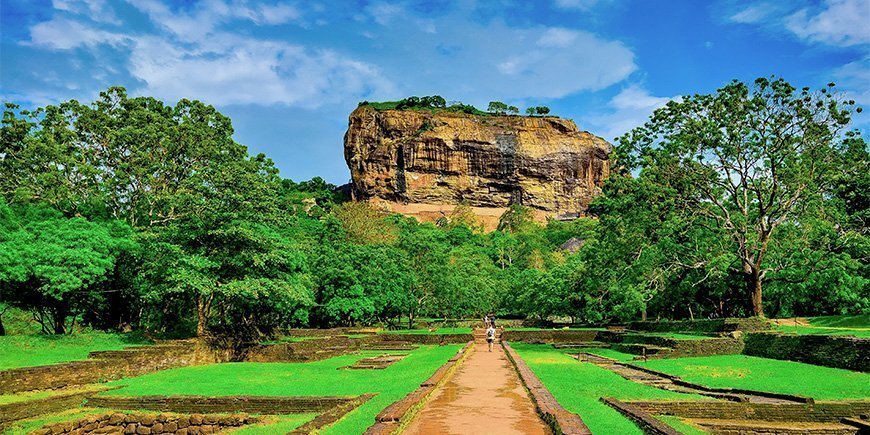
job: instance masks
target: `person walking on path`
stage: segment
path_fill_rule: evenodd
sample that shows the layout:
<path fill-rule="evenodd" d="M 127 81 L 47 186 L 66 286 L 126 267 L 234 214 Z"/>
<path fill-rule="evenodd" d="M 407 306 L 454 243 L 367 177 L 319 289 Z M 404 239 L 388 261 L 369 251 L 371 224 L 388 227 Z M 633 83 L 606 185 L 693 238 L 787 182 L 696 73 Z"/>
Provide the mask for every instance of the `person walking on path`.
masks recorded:
<path fill-rule="evenodd" d="M 486 332 L 486 340 L 488 344 L 488 351 L 492 353 L 493 343 L 494 343 L 496 330 L 492 324 L 490 324 L 490 325 Z"/>

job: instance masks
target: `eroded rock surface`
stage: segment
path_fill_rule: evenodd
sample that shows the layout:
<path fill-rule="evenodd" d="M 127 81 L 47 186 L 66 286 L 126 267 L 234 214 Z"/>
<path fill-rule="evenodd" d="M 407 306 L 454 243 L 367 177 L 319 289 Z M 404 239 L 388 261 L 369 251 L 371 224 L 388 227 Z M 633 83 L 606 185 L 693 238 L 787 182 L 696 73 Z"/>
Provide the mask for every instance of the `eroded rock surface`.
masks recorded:
<path fill-rule="evenodd" d="M 585 131 L 579 131 L 573 121 L 551 117 L 537 118 L 514 116 L 478 116 L 448 112 L 377 110 L 370 107 L 360 107 L 351 113 L 345 140 L 345 157 L 351 172 L 354 192 L 357 198 L 377 202 L 394 211 L 433 221 L 461 202 L 469 204 L 489 228 L 510 204 L 519 203 L 534 209 L 538 218 L 550 216 L 566 220 L 584 215 L 590 202 L 600 191 L 600 187 L 609 174 L 611 145 L 603 139 Z"/>

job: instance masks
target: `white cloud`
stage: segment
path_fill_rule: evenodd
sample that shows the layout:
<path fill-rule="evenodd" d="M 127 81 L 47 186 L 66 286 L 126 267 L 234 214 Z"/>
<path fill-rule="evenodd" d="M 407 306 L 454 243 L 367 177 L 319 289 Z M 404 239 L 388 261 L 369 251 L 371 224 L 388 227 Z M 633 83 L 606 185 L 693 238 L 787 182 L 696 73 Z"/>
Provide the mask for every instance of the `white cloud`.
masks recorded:
<path fill-rule="evenodd" d="M 558 8 L 569 9 L 576 9 L 587 10 L 599 3 L 599 0 L 555 0 L 555 4 Z"/>
<path fill-rule="evenodd" d="M 83 21 L 57 17 L 31 27 L 31 44 L 52 50 L 96 49 L 102 46 L 118 47 L 123 44 L 128 57 L 126 64 L 130 76 L 144 84 L 142 88 L 133 91 L 171 100 L 186 97 L 197 98 L 216 105 L 245 104 L 280 104 L 312 108 L 344 98 L 365 97 L 374 92 L 393 93 L 392 84 L 383 77 L 378 68 L 332 50 L 310 48 L 281 41 L 260 39 L 224 31 L 223 24 L 235 20 L 248 20 L 258 24 L 275 24 L 299 18 L 298 10 L 282 5 L 249 5 L 238 2 L 230 4 L 215 0 L 197 4 L 189 10 L 175 11 L 157 0 L 140 0 L 135 4 L 158 28 L 157 33 L 128 35 L 100 29 Z"/>
<path fill-rule="evenodd" d="M 751 24 L 758 23 L 769 17 L 773 13 L 775 12 L 775 8 L 770 4 L 762 3 L 755 5 L 749 6 L 730 16 L 729 19 L 735 22 L 745 24 Z"/>
<path fill-rule="evenodd" d="M 660 97 L 652 95 L 640 85 L 634 84 L 625 88 L 609 101 L 607 112 L 591 116 L 585 120 L 593 127 L 595 132 L 610 142 L 616 137 L 626 133 L 636 127 L 643 125 L 655 110 L 664 106 L 669 101 L 680 97 Z"/>
<path fill-rule="evenodd" d="M 849 46 L 870 43 L 870 1 L 865 0 L 827 0 L 824 9 L 814 15 L 806 8 L 800 10 L 786 18 L 784 24 L 786 28 L 801 38 L 811 41 L 840 46 Z"/>
<path fill-rule="evenodd" d="M 537 45 L 544 47 L 566 48 L 574 44 L 580 35 L 579 32 L 561 28 L 550 28 L 545 31 L 537 41 Z"/>
<path fill-rule="evenodd" d="M 31 40 L 26 43 L 51 49 L 67 50 L 81 46 L 94 47 L 105 44 L 117 46 L 129 40 L 123 35 L 94 28 L 77 21 L 64 18 L 55 18 L 39 23 L 31 27 Z"/>
<path fill-rule="evenodd" d="M 376 23 L 384 26 L 389 25 L 392 20 L 403 12 L 403 10 L 399 5 L 381 2 L 377 2 L 366 7 L 366 11 Z"/>
<path fill-rule="evenodd" d="M 95 21 L 104 23 L 115 24 L 121 24 L 120 20 L 116 15 L 110 4 L 105 0 L 52 0 L 52 7 L 57 10 L 65 11 L 77 15 L 85 15 Z"/>

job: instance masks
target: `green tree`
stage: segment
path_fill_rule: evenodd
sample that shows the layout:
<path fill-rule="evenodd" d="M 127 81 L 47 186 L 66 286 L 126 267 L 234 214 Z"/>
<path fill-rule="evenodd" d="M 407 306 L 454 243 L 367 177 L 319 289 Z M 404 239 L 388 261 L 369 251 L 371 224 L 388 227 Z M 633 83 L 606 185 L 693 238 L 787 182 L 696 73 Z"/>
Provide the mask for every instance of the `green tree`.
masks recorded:
<path fill-rule="evenodd" d="M 806 88 L 797 90 L 782 79 L 772 80 L 760 78 L 752 88 L 736 80 L 713 94 L 690 96 L 656 111 L 648 123 L 619 138 L 618 155 L 620 164 L 628 170 L 640 169 L 642 177 L 654 185 L 672 190 L 679 207 L 685 211 L 681 225 L 708 227 L 715 233 L 726 234 L 731 244 L 729 251 L 738 259 L 737 267 L 743 278 L 747 304 L 754 315 L 763 315 L 762 288 L 769 274 L 782 270 L 785 266 L 768 260 L 772 245 L 780 240 L 777 230 L 784 224 L 800 222 L 810 210 L 826 207 L 823 198 L 837 169 L 836 161 L 841 152 L 837 136 L 850 120 L 850 107 L 854 102 L 842 102 L 832 93 L 833 83 L 815 93 Z"/>
<path fill-rule="evenodd" d="M 45 207 L 20 206 L 15 210 L 0 201 L 0 214 L 9 219 L 0 229 L 0 300 L 30 310 L 44 333 L 61 334 L 72 331 L 78 319 L 98 301 L 105 289 L 101 286 L 116 266 L 116 260 L 124 252 L 134 248 L 129 227 L 121 221 L 94 222 L 81 218 L 65 218 L 56 211 Z"/>
<path fill-rule="evenodd" d="M 493 114 L 500 115 L 504 115 L 508 110 L 508 105 L 502 102 L 498 101 L 491 101 L 488 105 L 487 111 Z"/>

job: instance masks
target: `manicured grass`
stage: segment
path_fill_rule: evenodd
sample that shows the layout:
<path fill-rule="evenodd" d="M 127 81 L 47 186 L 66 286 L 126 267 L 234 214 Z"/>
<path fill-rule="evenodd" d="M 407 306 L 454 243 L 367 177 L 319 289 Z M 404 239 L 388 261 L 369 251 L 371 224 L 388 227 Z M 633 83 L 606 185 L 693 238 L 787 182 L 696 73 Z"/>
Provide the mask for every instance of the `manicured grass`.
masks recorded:
<path fill-rule="evenodd" d="M 95 392 L 103 388 L 97 385 L 92 385 L 76 388 L 70 388 L 59 390 L 46 390 L 25 392 L 14 394 L 8 394 L 0 395 L 0 405 L 26 401 L 38 400 L 58 395 L 62 395 L 77 392 L 86 392 L 91 391 Z"/>
<path fill-rule="evenodd" d="M 278 344 L 285 343 L 306 341 L 311 340 L 315 340 L 327 338 L 326 336 L 288 336 L 284 337 L 281 337 L 277 339 L 263 342 L 261 343 L 266 345 L 273 344 Z"/>
<path fill-rule="evenodd" d="M 614 397 L 621 400 L 642 400 L 647 399 L 670 400 L 703 400 L 702 396 L 677 393 L 658 389 L 627 380 L 612 372 L 589 363 L 581 363 L 548 345 L 540 345 L 517 343 L 511 345 L 547 387 L 559 402 L 568 410 L 578 414 L 594 433 L 609 434 L 639 434 L 643 433 L 636 425 L 616 411 L 600 401 L 600 397 Z"/>
<path fill-rule="evenodd" d="M 613 359 L 624 362 L 628 361 L 632 361 L 638 355 L 627 353 L 617 351 L 612 349 L 606 348 L 579 348 L 578 351 Z"/>
<path fill-rule="evenodd" d="M 429 331 L 428 329 L 413 329 L 397 330 L 383 331 L 380 333 L 391 334 L 411 334 L 434 335 L 463 334 L 469 334 L 472 332 L 472 328 L 464 327 L 458 327 L 456 328 L 438 328 L 433 331 Z"/>
<path fill-rule="evenodd" d="M 712 387 L 740 388 L 813 397 L 818 400 L 870 399 L 870 374 L 795 362 L 740 355 L 719 356 L 653 360 L 634 363 L 656 370 L 679 376 L 685 380 Z"/>
<path fill-rule="evenodd" d="M 841 335 L 845 336 L 849 335 L 857 337 L 870 338 L 870 328 L 863 329 L 857 328 L 827 327 L 804 326 L 778 325 L 774 328 L 781 332 L 802 335 Z"/>
<path fill-rule="evenodd" d="M 659 415 L 654 417 L 682 433 L 686 435 L 700 435 L 708 433 L 692 425 L 687 423 L 680 418 L 676 416 L 663 415 Z"/>
<path fill-rule="evenodd" d="M 51 335 L 22 335 L 0 336 L 0 370 L 22 367 L 38 366 L 85 359 L 90 351 L 107 350 L 118 350 L 129 346 L 149 343 L 140 337 L 131 335 L 102 333 L 82 333 L 76 334 L 55 336 Z"/>
<path fill-rule="evenodd" d="M 857 315 L 822 316 L 810 318 L 811 325 L 825 327 L 842 327 L 847 328 L 851 327 L 860 328 L 870 328 L 870 313 Z"/>
<path fill-rule="evenodd" d="M 295 414 L 270 417 L 274 422 L 264 424 L 248 425 L 235 430 L 223 431 L 226 433 L 236 435 L 249 435 L 270 434 L 281 435 L 286 434 L 316 417 L 318 415 L 311 412 L 307 414 Z"/>
<path fill-rule="evenodd" d="M 461 345 L 445 345 L 441 346 L 422 346 L 400 361 L 383 370 L 337 370 L 365 357 L 380 355 L 385 352 L 369 351 L 307 363 L 231 363 L 186 367 L 161 371 L 138 377 L 111 382 L 109 385 L 127 385 L 122 389 L 110 391 L 102 394 L 135 396 L 148 395 L 194 395 L 215 396 L 238 395 L 273 396 L 354 396 L 366 393 L 379 393 L 323 433 L 343 434 L 362 433 L 374 422 L 374 417 L 384 408 L 414 390 L 438 368 L 457 352 Z"/>
<path fill-rule="evenodd" d="M 711 336 L 697 335 L 679 333 L 667 332 L 662 332 L 660 333 L 656 332 L 651 333 L 644 333 L 643 335 L 655 336 L 660 337 L 669 338 L 679 340 L 699 340 L 715 338 Z"/>
<path fill-rule="evenodd" d="M 600 331 L 605 331 L 607 328 L 547 328 L 525 327 L 508 327 L 504 330 L 513 331 L 559 331 L 568 330 L 575 331 L 579 330 Z"/>

